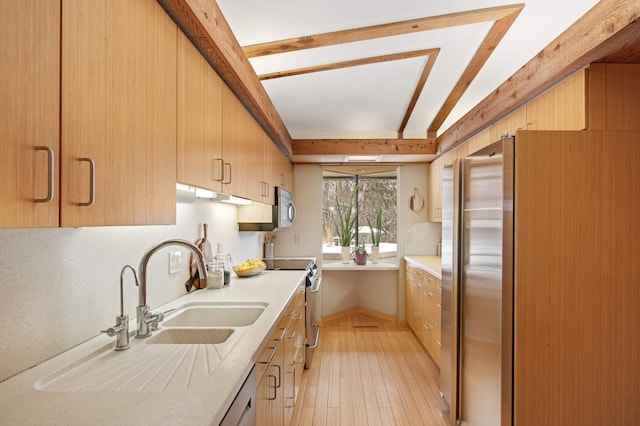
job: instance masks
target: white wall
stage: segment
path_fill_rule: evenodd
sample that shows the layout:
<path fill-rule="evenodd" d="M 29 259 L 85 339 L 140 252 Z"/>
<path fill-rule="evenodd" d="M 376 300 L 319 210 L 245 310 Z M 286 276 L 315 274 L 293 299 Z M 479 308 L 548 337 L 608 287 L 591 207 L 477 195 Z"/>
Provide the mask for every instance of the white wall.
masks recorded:
<path fill-rule="evenodd" d="M 204 201 L 193 204 L 177 204 L 177 225 L 161 226 L 30 229 L 14 229 L 0 230 L 0 332 L 0 381 L 94 336 L 115 323 L 115 317 L 119 312 L 119 279 L 121 268 L 128 263 L 136 268 L 144 252 L 155 243 L 168 238 L 182 238 L 193 242 L 201 235 L 202 223 L 209 223 L 209 239 L 215 245 L 219 240 L 225 252 L 230 252 L 234 260 L 240 262 L 247 258 L 261 256 L 262 232 L 238 233 L 235 206 Z M 179 247 L 171 247 L 154 255 L 149 264 L 148 273 L 148 301 L 152 308 L 185 294 L 184 282 L 188 279 L 189 252 Z M 125 310 L 134 321 L 138 293 L 129 270 L 125 276 Z M 180 273 L 168 275 L 168 251 L 182 251 L 183 264 Z"/>

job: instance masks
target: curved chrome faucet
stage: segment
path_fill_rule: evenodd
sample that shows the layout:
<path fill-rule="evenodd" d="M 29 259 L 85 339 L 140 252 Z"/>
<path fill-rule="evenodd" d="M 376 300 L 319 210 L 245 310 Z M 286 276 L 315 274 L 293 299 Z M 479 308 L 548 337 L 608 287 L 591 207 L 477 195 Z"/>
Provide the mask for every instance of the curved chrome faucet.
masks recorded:
<path fill-rule="evenodd" d="M 190 242 L 182 239 L 168 239 L 157 244 L 148 249 L 141 259 L 138 270 L 140 282 L 139 291 L 139 301 L 137 309 L 137 329 L 136 338 L 144 338 L 150 336 L 152 330 L 156 330 L 159 326 L 159 324 L 164 318 L 164 313 L 160 312 L 150 312 L 146 297 L 147 273 L 147 265 L 151 256 L 160 249 L 167 246 L 174 245 L 182 246 L 188 249 L 193 253 L 196 260 L 200 279 L 207 281 L 207 273 L 204 256 L 199 248 Z"/>
<path fill-rule="evenodd" d="M 116 337 L 116 344 L 115 351 L 121 351 L 129 349 L 129 316 L 124 313 L 124 303 L 123 288 L 124 274 L 128 268 L 131 270 L 133 274 L 136 286 L 139 286 L 138 278 L 135 270 L 132 266 L 127 264 L 121 269 L 120 278 L 120 315 L 116 317 L 116 325 L 107 329 L 102 331 L 111 337 Z"/>

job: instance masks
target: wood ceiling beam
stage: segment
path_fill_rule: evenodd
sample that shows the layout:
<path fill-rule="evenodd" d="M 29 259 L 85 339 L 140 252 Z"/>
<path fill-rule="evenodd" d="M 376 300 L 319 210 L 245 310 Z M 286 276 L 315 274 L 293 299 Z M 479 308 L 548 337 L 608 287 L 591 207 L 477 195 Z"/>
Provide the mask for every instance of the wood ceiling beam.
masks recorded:
<path fill-rule="evenodd" d="M 403 133 L 415 107 L 433 67 L 439 53 L 440 49 L 435 49 L 436 51 L 432 54 L 429 55 L 429 57 L 414 91 L 412 98 L 406 111 L 398 132 L 399 134 Z"/>
<path fill-rule="evenodd" d="M 209 0 L 157 0 L 185 34 L 194 44 L 209 63 L 270 137 L 280 150 L 287 154 L 292 154 L 291 136 L 254 71 L 216 2 Z"/>
<path fill-rule="evenodd" d="M 481 45 L 474 55 L 461 77 L 443 105 L 429 126 L 428 131 L 433 132 L 437 132 L 484 65 L 518 16 L 522 8 L 515 10 L 510 14 L 496 21 Z"/>
<path fill-rule="evenodd" d="M 298 139 L 292 141 L 293 155 L 382 155 L 405 154 L 409 155 L 414 154 L 435 154 L 437 150 L 436 142 L 435 138 L 427 139 Z"/>
<path fill-rule="evenodd" d="M 607 57 L 615 57 L 616 52 L 624 51 L 637 44 L 640 39 L 640 0 L 602 0 L 539 53 L 530 61 L 452 126 L 438 137 L 439 155 L 453 148 L 498 119 L 515 110 L 560 81 L 591 63 Z"/>
<path fill-rule="evenodd" d="M 502 6 L 442 15 L 354 29 L 288 39 L 245 46 L 244 51 L 249 58 L 333 45 L 412 33 L 449 27 L 489 21 L 497 21 L 523 8 L 523 4 Z"/>
<path fill-rule="evenodd" d="M 304 74 L 357 66 L 405 59 L 423 56 L 428 56 L 437 55 L 440 49 L 427 49 L 397 53 L 385 55 L 357 59 L 307 67 L 258 75 L 259 80 L 265 80 L 292 76 Z"/>

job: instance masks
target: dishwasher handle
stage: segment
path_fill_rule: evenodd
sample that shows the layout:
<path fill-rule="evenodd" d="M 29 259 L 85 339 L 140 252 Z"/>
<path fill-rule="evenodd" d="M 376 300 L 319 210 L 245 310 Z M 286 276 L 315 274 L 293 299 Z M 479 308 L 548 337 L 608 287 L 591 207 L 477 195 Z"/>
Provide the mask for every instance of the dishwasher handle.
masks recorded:
<path fill-rule="evenodd" d="M 313 293 L 317 293 L 320 289 L 322 281 L 322 279 L 321 277 L 316 279 L 313 286 L 311 287 L 310 292 Z"/>
<path fill-rule="evenodd" d="M 318 346 L 320 331 L 320 327 L 321 327 L 319 323 L 315 323 L 311 326 L 317 328 L 317 331 L 316 331 L 314 344 L 312 345 L 307 344 L 307 348 L 310 349 L 314 349 Z"/>

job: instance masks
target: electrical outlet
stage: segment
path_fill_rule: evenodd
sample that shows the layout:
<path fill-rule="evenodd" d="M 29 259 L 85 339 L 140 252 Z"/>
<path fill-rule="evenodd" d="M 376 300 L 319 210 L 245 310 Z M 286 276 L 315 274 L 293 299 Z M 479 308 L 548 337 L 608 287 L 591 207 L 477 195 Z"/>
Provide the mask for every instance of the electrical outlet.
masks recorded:
<path fill-rule="evenodd" d="M 296 233 L 294 236 L 294 240 L 295 244 L 301 244 L 301 238 L 300 234 Z"/>
<path fill-rule="evenodd" d="M 179 272 L 181 263 L 182 263 L 182 259 L 181 252 L 179 251 L 173 251 L 169 253 L 169 274 L 173 274 Z"/>

